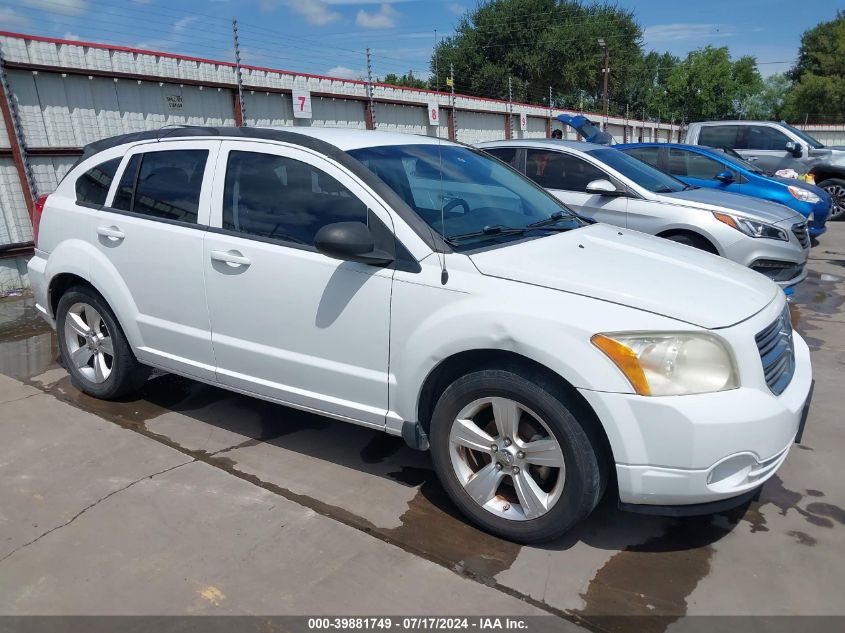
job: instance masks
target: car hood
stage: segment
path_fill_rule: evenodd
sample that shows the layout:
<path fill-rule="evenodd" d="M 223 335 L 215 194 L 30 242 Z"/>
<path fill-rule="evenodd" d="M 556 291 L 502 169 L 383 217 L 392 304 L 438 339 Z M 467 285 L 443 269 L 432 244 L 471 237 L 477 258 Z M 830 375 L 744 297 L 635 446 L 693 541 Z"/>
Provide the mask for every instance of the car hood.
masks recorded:
<path fill-rule="evenodd" d="M 788 220 L 796 222 L 800 221 L 803 216 L 783 205 L 749 196 L 731 193 L 702 187 L 679 192 L 655 194 L 662 199 L 699 208 L 703 208 L 711 211 L 734 212 L 756 219 L 775 224 Z"/>
<path fill-rule="evenodd" d="M 590 297 L 658 314 L 708 329 L 726 327 L 747 319 L 768 305 L 781 290 L 764 276 L 723 258 L 660 238 L 603 224 L 596 224 L 569 232 L 473 253 L 469 257 L 482 274 Z"/>

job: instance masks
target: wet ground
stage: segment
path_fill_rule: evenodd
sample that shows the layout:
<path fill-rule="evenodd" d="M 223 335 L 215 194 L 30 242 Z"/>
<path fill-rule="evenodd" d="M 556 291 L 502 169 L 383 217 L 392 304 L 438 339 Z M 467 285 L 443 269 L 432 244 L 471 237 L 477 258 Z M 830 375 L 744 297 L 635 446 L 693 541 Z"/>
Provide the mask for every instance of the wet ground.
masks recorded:
<path fill-rule="evenodd" d="M 14 526 L 38 513 L 15 496 L 23 490 L 39 504 L 52 493 L 47 485 L 63 486 L 60 474 L 30 473 L 22 481 L 17 470 L 42 460 L 64 464 L 61 416 L 85 415 L 90 442 L 117 429 L 119 438 L 136 437 L 148 451 L 159 445 L 169 457 L 144 479 L 176 477 L 183 467 L 202 472 L 174 489 L 203 489 L 167 511 L 189 523 L 195 516 L 203 529 L 217 529 L 216 550 L 198 553 L 176 547 L 156 558 L 158 582 L 171 587 L 184 570 L 221 561 L 267 576 L 250 597 L 238 597 L 237 574 L 208 588 L 197 580 L 197 604 L 184 605 L 167 592 L 146 602 L 120 574 L 92 572 L 91 562 L 63 561 L 68 547 L 93 548 L 99 565 L 149 573 L 136 540 L 150 539 L 149 532 L 185 531 L 169 514 L 151 515 L 133 506 L 124 510 L 139 522 L 126 527 L 134 545 L 97 544 L 102 528 L 93 518 L 67 542 L 26 525 L 5 543 L 0 532 L 0 613 L 62 612 L 57 603 L 75 612 L 127 612 L 110 601 L 124 591 L 134 591 L 128 612 L 203 612 L 284 613 L 292 607 L 271 588 L 290 576 L 289 560 L 278 552 L 294 547 L 304 566 L 320 568 L 337 544 L 312 535 L 300 541 L 259 534 L 251 521 L 231 528 L 251 554 L 231 561 L 230 543 L 218 534 L 226 520 L 206 526 L 199 517 L 219 515 L 252 494 L 267 506 L 281 505 L 335 525 L 358 550 L 387 546 L 405 561 L 381 570 L 378 582 L 363 574 L 357 590 L 351 577 L 328 568 L 320 583 L 334 579 L 334 595 L 321 604 L 323 612 L 347 612 L 369 589 L 413 595 L 423 576 L 389 576 L 408 565 L 422 564 L 436 586 L 462 581 L 435 602 L 411 601 L 407 609 L 418 613 L 486 607 L 492 613 L 525 609 L 597 629 L 670 631 L 676 619 L 693 614 L 775 615 L 844 615 L 841 593 L 845 582 L 845 492 L 841 464 L 845 441 L 842 389 L 845 372 L 845 223 L 834 224 L 811 254 L 810 274 L 791 300 L 793 322 L 812 348 L 816 384 L 813 405 L 802 445 L 796 445 L 778 474 L 766 484 L 760 500 L 728 513 L 693 519 L 671 519 L 620 513 L 611 494 L 585 523 L 557 542 L 539 547 L 521 547 L 475 530 L 460 518 L 436 481 L 427 455 L 408 449 L 399 438 L 234 394 L 168 374 L 153 378 L 138 397 L 122 402 L 99 402 L 76 391 L 58 362 L 55 338 L 25 297 L 0 300 L 0 372 L 22 382 L 22 395 L 0 406 L 0 525 Z M 18 427 L 22 417 L 36 421 L 50 417 L 44 436 L 32 437 Z M 603 616 L 625 614 L 663 616 L 636 622 L 608 621 Z M 97 463 L 109 445 L 80 453 L 83 463 Z M 277 558 L 276 574 L 254 561 L 263 557 Z M 381 554 L 371 553 L 365 565 L 378 566 Z M 125 478 L 137 496 L 141 487 L 129 474 Z M 152 492 L 137 501 L 155 508 Z M 87 439 L 76 434 L 68 439 L 75 446 Z M 69 508 L 56 516 L 76 520 Z M 384 608 L 401 613 L 401 601 Z M 23 576 L 9 583 L 10 568 Z"/>

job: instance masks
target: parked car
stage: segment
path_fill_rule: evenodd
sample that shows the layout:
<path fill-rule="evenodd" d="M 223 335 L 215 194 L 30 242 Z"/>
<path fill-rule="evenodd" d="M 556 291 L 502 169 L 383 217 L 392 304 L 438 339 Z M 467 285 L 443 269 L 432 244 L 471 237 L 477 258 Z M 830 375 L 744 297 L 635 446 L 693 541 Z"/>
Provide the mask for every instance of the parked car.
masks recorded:
<path fill-rule="evenodd" d="M 823 189 L 799 180 L 770 176 L 732 151 L 701 146 L 669 143 L 633 143 L 615 146 L 620 150 L 669 174 L 690 185 L 751 196 L 785 205 L 807 218 L 810 238 L 817 238 L 827 231 L 825 224 L 831 208 L 831 198 Z"/>
<path fill-rule="evenodd" d="M 611 482 L 624 509 L 653 512 L 706 513 L 747 500 L 780 467 L 799 431 L 812 381 L 808 346 L 791 328 L 785 297 L 771 281 L 727 260 L 633 231 L 601 224 L 587 225 L 560 202 L 516 172 L 478 150 L 434 138 L 356 130 L 302 129 L 177 128 L 170 131 L 132 134 L 92 144 L 36 213 L 37 247 L 28 269 L 38 309 L 58 333 L 59 351 L 74 385 L 87 394 L 106 399 L 126 396 L 144 384 L 151 367 L 406 438 L 412 447 L 430 450 L 436 471 L 451 500 L 476 524 L 505 538 L 527 542 L 555 538 L 588 515 Z"/>
<path fill-rule="evenodd" d="M 649 233 L 728 258 L 767 276 L 786 289 L 806 278 L 805 266 L 810 246 L 806 220 L 790 209 L 781 205 L 740 195 L 692 187 L 614 148 L 587 143 L 534 139 L 482 142 L 478 147 L 509 164 L 545 188 L 581 215 L 593 220 Z"/>
<path fill-rule="evenodd" d="M 764 172 L 773 174 L 782 170 L 792 170 L 800 174 L 808 173 L 813 176 L 814 182 L 831 196 L 833 204 L 830 218 L 837 220 L 845 218 L 845 147 L 827 147 L 808 134 L 784 122 L 747 121 L 723 121 L 690 123 L 685 140 L 689 144 L 731 149 L 737 151 L 744 158 L 751 161 Z"/>

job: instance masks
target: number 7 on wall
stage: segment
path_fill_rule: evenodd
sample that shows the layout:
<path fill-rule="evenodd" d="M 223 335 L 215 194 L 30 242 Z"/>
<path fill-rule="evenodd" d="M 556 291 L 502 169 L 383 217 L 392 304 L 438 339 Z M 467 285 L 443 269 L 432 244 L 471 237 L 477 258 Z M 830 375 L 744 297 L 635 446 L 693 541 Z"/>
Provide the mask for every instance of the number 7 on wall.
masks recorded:
<path fill-rule="evenodd" d="M 294 89 L 292 92 L 293 114 L 295 118 L 312 118 L 312 111 L 310 91 L 298 89 Z"/>

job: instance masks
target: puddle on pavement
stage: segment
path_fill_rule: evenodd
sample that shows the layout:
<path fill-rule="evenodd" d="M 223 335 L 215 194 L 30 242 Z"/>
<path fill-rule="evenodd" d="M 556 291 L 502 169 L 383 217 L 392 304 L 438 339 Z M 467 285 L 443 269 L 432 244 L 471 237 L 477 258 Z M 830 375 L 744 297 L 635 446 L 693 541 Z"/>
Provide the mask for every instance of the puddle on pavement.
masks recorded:
<path fill-rule="evenodd" d="M 22 380 L 42 374 L 46 371 L 57 366 L 58 349 L 56 339 L 51 328 L 40 316 L 35 308 L 34 301 L 31 297 L 23 296 L 0 299 L 0 373 Z"/>

